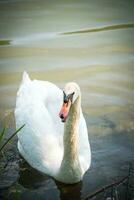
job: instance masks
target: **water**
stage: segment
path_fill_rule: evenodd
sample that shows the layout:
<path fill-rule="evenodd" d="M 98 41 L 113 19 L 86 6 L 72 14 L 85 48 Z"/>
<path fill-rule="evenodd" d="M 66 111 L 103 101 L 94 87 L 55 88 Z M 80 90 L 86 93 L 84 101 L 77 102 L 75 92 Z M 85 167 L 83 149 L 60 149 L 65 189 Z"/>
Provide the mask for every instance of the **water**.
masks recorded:
<path fill-rule="evenodd" d="M 86 173 L 82 182 L 73 186 L 70 186 L 58 183 L 50 177 L 41 175 L 36 171 L 31 168 L 23 161 L 18 164 L 17 159 L 20 159 L 16 147 L 16 140 L 9 148 L 8 154 L 14 154 L 13 149 L 16 153 L 17 158 L 15 157 L 12 163 L 12 167 L 8 167 L 1 182 L 1 187 L 8 186 L 8 189 L 2 189 L 1 194 L 13 199 L 16 191 L 21 199 L 80 199 L 89 193 L 106 184 L 111 182 L 112 178 L 127 173 L 124 169 L 127 163 L 133 159 L 134 155 L 133 141 L 134 123 L 134 73 L 133 69 L 134 65 L 134 16 L 133 12 L 134 2 L 130 0 L 96 1 L 84 0 L 86 1 L 45 1 L 41 0 L 37 1 L 12 0 L 8 1 L 0 1 L 0 86 L 0 122 L 5 123 L 9 122 L 8 135 L 14 130 L 14 123 L 12 115 L 15 105 L 16 93 L 21 80 L 22 72 L 25 70 L 29 72 L 31 78 L 46 80 L 53 82 L 62 88 L 67 81 L 75 81 L 80 85 L 82 92 L 82 104 L 83 110 L 87 123 L 92 151 L 92 165 L 90 170 Z"/>

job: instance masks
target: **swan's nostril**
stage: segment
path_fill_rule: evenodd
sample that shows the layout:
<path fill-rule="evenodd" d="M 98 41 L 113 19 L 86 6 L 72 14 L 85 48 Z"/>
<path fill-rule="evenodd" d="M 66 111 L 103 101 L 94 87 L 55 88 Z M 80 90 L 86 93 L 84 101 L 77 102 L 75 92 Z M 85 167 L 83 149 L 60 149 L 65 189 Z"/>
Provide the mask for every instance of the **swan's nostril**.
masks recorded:
<path fill-rule="evenodd" d="M 64 119 L 64 115 L 62 113 L 60 116 L 61 119 Z"/>

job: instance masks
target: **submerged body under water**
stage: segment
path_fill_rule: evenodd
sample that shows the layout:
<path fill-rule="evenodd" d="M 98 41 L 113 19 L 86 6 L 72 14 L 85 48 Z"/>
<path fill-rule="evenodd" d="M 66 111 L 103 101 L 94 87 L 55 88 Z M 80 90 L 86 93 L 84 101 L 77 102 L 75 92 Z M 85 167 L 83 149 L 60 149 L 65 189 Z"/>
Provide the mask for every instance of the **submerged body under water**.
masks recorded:
<path fill-rule="evenodd" d="M 112 182 L 114 178 L 118 178 L 127 175 L 128 163 L 132 161 L 134 157 L 134 149 L 133 145 L 134 139 L 134 76 L 133 72 L 134 60 L 134 42 L 133 38 L 134 32 L 134 17 L 133 12 L 134 2 L 130 0 L 128 1 L 115 1 L 109 2 L 104 0 L 100 2 L 94 1 L 74 1 L 70 2 L 60 1 L 48 3 L 42 0 L 38 1 L 30 1 L 17 0 L 13 1 L 0 1 L 0 24 L 1 28 L 0 43 L 0 127 L 7 126 L 7 137 L 14 131 L 15 127 L 14 118 L 13 114 L 15 106 L 16 93 L 20 84 L 23 70 L 28 71 L 31 77 L 35 79 L 46 80 L 53 82 L 61 88 L 69 81 L 75 81 L 80 85 L 82 93 L 82 106 L 88 127 L 89 141 L 91 145 L 92 159 L 91 167 L 84 176 L 82 182 L 74 185 L 67 185 L 59 183 L 47 175 L 43 175 L 30 167 L 18 153 L 17 146 L 17 137 L 4 151 L 8 161 L 3 173 L 0 174 L 0 198 L 11 199 L 17 198 L 22 199 L 33 199 L 68 200 L 81 199 L 85 197 L 98 189 Z M 1 166 L 5 165 L 5 161 L 2 157 L 0 160 Z"/>

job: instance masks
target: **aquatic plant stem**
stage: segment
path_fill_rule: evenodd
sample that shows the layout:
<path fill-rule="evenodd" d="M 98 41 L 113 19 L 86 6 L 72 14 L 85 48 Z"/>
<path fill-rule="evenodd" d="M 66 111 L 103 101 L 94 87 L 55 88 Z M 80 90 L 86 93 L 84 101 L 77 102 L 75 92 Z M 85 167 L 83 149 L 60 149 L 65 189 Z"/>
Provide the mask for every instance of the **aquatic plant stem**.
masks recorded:
<path fill-rule="evenodd" d="M 12 134 L 2 146 L 1 145 L 0 151 L 2 151 L 4 147 L 8 144 L 13 137 L 25 126 L 25 124 L 23 125 Z"/>
<path fill-rule="evenodd" d="M 0 143 L 4 135 L 5 131 L 5 127 L 4 127 L 0 135 Z"/>

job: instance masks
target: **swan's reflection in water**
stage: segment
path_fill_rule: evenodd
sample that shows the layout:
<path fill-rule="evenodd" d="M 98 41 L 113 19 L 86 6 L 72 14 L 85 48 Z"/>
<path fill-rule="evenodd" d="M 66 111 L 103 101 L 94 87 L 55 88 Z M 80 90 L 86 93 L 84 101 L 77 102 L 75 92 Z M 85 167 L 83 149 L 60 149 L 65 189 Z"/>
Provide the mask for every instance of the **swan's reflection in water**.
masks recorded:
<path fill-rule="evenodd" d="M 60 200 L 76 200 L 74 199 L 80 200 L 81 198 L 81 191 L 82 183 L 80 182 L 76 184 L 70 185 L 64 184 L 57 181 L 46 175 L 42 174 L 41 174 L 37 171 L 29 166 L 24 160 L 21 161 L 19 165 L 20 169 L 20 174 L 18 182 L 24 189 L 22 192 L 22 195 L 20 194 L 23 199 L 41 199 Z"/>
<path fill-rule="evenodd" d="M 69 185 L 60 183 L 56 181 L 54 182 L 56 183 L 58 190 L 59 188 L 60 194 L 60 199 L 63 200 L 80 200 L 81 198 L 81 194 L 82 182 L 76 183 L 78 184 Z"/>

